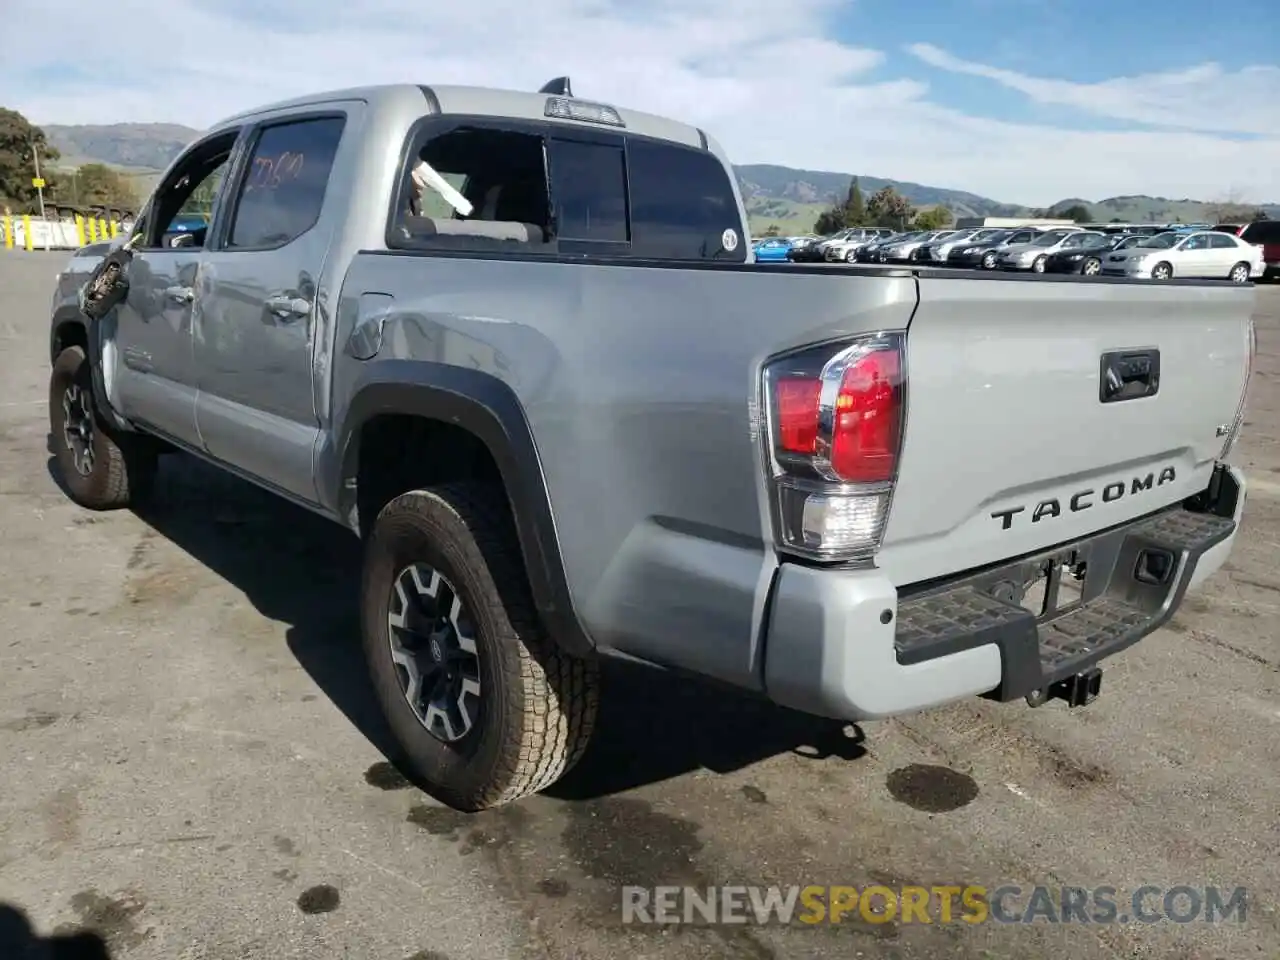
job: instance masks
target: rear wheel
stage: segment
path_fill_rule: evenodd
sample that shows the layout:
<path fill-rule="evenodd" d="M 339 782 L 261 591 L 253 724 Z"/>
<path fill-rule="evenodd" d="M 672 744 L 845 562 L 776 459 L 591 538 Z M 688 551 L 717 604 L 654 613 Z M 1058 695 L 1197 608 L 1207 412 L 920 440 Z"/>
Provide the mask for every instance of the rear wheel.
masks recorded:
<path fill-rule="evenodd" d="M 598 709 L 598 661 L 568 656 L 547 636 L 535 611 L 503 491 L 448 485 L 399 495 L 380 512 L 367 545 L 361 595 L 363 643 L 374 687 L 407 765 L 436 797 L 454 808 L 471 812 L 497 806 L 545 789 L 575 765 L 589 742 Z"/>
<path fill-rule="evenodd" d="M 1172 268 L 1170 264 L 1166 262 L 1162 262 L 1157 264 L 1152 268 L 1151 275 L 1153 279 L 1160 280 L 1169 280 L 1172 276 Z"/>
<path fill-rule="evenodd" d="M 1101 261 L 1097 258 L 1089 257 L 1083 263 L 1081 269 L 1082 275 L 1092 276 L 1100 274 L 1101 270 Z"/>
<path fill-rule="evenodd" d="M 1250 278 L 1250 267 L 1248 263 L 1242 262 L 1234 265 L 1229 274 L 1229 279 L 1234 283 L 1246 283 Z"/>
<path fill-rule="evenodd" d="M 93 398 L 90 364 L 82 346 L 71 346 L 62 351 L 54 362 L 49 385 L 49 413 L 55 463 L 60 481 L 72 500 L 81 506 L 96 510 L 118 509 L 131 505 L 150 489 L 157 467 L 157 448 L 146 437 L 118 434 L 108 427 L 96 409 Z"/>

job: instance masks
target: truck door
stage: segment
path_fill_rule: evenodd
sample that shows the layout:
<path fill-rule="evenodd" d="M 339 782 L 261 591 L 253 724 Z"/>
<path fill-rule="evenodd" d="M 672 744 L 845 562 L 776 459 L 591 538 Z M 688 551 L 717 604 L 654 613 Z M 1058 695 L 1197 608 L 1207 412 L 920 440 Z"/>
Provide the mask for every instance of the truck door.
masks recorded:
<path fill-rule="evenodd" d="M 243 162 L 237 166 L 224 226 L 205 257 L 199 318 L 194 327 L 194 355 L 199 385 L 195 421 L 208 454 L 309 503 L 316 499 L 312 465 L 319 428 L 314 360 L 326 348 L 327 316 L 336 306 L 336 290 L 326 290 L 321 272 L 347 206 L 340 202 L 352 171 L 360 103 L 338 103 L 278 114 L 257 123 L 249 132 Z"/>
<path fill-rule="evenodd" d="M 184 444 L 200 447 L 195 419 L 197 385 L 192 352 L 192 323 L 203 305 L 197 297 L 197 282 L 203 261 L 207 230 L 177 235 L 169 227 L 198 213 L 208 222 L 220 200 L 239 130 L 223 130 L 192 144 L 172 166 L 152 196 L 135 228 L 143 233 L 129 267 L 130 293 L 115 311 L 115 325 L 104 340 L 104 365 L 108 392 L 114 406 L 128 418 Z"/>

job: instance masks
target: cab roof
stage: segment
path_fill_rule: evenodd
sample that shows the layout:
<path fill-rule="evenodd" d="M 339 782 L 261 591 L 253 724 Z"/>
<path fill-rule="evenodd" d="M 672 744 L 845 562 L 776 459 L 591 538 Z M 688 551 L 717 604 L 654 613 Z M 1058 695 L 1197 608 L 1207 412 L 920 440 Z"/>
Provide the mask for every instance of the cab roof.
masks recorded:
<path fill-rule="evenodd" d="M 546 117 L 547 100 L 559 95 L 553 94 L 474 86 L 448 85 L 433 86 L 405 83 L 349 88 L 320 92 L 267 104 L 227 117 L 211 127 L 210 131 L 243 123 L 274 112 L 347 100 L 365 101 L 376 111 L 404 111 L 411 114 L 470 115 L 544 121 L 601 129 L 598 125 L 584 121 Z M 698 128 L 656 115 L 607 104 L 619 113 L 627 132 L 706 149 L 710 148 L 707 136 Z M 569 98 L 591 104 L 599 102 L 574 96 Z"/>

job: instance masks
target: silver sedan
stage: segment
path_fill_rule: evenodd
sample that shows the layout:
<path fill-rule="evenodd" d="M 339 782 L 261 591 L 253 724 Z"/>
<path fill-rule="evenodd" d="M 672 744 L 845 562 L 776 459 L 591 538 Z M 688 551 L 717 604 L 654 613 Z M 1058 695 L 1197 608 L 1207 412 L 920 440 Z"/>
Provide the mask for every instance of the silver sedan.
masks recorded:
<path fill-rule="evenodd" d="M 1106 275 L 1121 275 L 1134 278 L 1163 280 L 1178 277 L 1213 279 L 1228 279 L 1239 284 L 1263 276 L 1265 269 L 1262 250 L 1228 233 L 1209 231 L 1188 233 L 1169 231 L 1146 239 L 1126 249 L 1109 253 L 1103 258 L 1102 273 Z"/>

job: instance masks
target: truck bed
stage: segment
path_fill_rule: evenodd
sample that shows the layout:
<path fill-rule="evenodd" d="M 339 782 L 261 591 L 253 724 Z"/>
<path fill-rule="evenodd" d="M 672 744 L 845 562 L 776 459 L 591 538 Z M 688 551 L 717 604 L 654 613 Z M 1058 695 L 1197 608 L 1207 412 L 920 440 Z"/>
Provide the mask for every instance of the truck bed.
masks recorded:
<path fill-rule="evenodd" d="M 1015 277 L 890 266 L 731 264 L 684 265 L 426 255 L 372 250 L 357 256 L 346 286 L 394 295 L 379 360 L 425 360 L 473 367 L 505 381 L 518 398 L 534 437 L 573 603 L 588 632 L 602 645 L 749 685 L 758 683 L 758 643 L 770 580 L 779 562 L 761 433 L 761 374 L 766 360 L 785 351 L 878 330 L 906 330 L 906 442 L 878 565 L 899 588 L 1035 551 L 1178 501 L 1206 481 L 1243 386 L 1252 289 L 1223 283 L 1146 283 L 1057 277 Z M 1151 347 L 1161 349 L 1164 381 L 1156 398 L 1100 407 L 1098 397 L 1101 351 Z M 993 511 L 1025 507 L 1014 519 L 1028 519 L 1042 500 L 1069 497 L 1096 488 L 1097 507 L 1002 529 Z M 1127 490 L 1155 470 L 1152 489 L 1103 504 L 1101 488 L 1123 480 Z M 356 383 L 339 370 L 333 388 L 333 409 L 339 421 Z M 1160 469 L 1172 465 L 1176 479 L 1158 483 Z M 351 329 L 339 320 L 339 344 Z"/>

